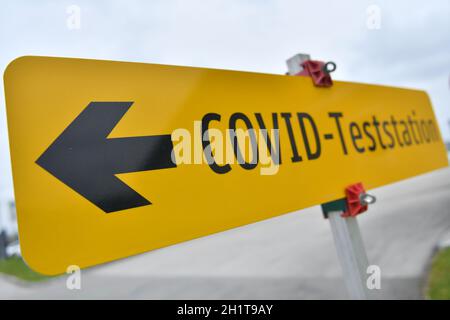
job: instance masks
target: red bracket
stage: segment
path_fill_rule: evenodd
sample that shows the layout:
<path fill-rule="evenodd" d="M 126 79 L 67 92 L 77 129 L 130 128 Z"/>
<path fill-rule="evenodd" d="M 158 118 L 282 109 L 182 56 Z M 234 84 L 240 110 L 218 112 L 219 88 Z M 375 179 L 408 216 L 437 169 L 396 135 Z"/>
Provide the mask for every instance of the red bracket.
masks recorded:
<path fill-rule="evenodd" d="M 345 189 L 346 197 L 346 211 L 340 216 L 345 217 L 354 217 L 368 210 L 368 205 L 362 201 L 363 198 L 366 194 L 365 190 L 362 183 L 357 183 L 350 186 Z"/>
<path fill-rule="evenodd" d="M 328 63 L 325 63 L 321 61 L 311 60 L 307 60 L 302 63 L 303 70 L 295 75 L 300 76 L 308 76 L 312 79 L 315 86 L 322 87 L 330 87 L 334 84 L 330 75 L 330 72 L 334 71 L 336 65 L 333 63 L 334 68 L 332 71 L 328 71 L 327 67 Z"/>

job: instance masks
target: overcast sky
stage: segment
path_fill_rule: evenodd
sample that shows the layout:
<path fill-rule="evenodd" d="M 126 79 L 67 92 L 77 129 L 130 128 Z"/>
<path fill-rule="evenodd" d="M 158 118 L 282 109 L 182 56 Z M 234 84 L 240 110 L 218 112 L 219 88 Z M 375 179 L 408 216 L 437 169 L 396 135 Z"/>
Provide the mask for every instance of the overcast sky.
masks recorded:
<path fill-rule="evenodd" d="M 430 95 L 445 138 L 450 140 L 450 131 L 447 123 L 450 118 L 450 1 L 372 1 L 358 0 L 350 1 L 248 0 L 110 1 L 36 1 L 0 0 L 0 68 L 2 72 L 10 61 L 19 56 L 32 55 L 75 57 L 195 66 L 282 74 L 286 72 L 285 60 L 297 52 L 305 52 L 320 60 L 334 60 L 338 66 L 334 79 L 425 89 Z M 3 86 L 3 81 L 0 98 L 0 193 L 12 193 L 12 189 Z M 80 9 L 80 29 L 75 25 L 73 8 Z"/>

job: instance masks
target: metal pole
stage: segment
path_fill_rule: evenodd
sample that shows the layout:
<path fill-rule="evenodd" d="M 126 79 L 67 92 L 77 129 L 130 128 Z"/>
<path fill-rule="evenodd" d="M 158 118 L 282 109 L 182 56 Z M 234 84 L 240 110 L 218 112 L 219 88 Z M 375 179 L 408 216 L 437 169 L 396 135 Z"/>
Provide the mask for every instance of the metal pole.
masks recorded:
<path fill-rule="evenodd" d="M 369 264 L 356 217 L 343 217 L 341 216 L 345 209 L 345 199 L 341 199 L 329 203 L 323 204 L 322 209 L 325 217 L 329 219 L 337 254 L 342 268 L 344 280 L 349 294 L 350 299 L 369 299 L 370 297 L 367 285 L 367 269 Z M 287 60 L 288 70 L 288 75 L 295 75 L 303 70 L 302 63 L 311 58 L 308 54 L 298 54 Z M 376 199 L 372 198 L 372 202 Z"/>
<path fill-rule="evenodd" d="M 288 68 L 288 74 L 292 76 L 297 74 L 303 71 L 302 63 L 308 60 L 310 60 L 310 55 L 306 54 L 303 54 L 299 53 L 290 58 L 286 61 Z"/>
<path fill-rule="evenodd" d="M 369 291 L 366 284 L 367 278 L 367 268 L 369 265 L 358 223 L 356 217 L 341 217 L 342 211 L 332 211 L 327 213 L 331 228 L 338 257 L 342 268 L 344 280 L 349 294 L 350 299 L 369 299 Z"/>

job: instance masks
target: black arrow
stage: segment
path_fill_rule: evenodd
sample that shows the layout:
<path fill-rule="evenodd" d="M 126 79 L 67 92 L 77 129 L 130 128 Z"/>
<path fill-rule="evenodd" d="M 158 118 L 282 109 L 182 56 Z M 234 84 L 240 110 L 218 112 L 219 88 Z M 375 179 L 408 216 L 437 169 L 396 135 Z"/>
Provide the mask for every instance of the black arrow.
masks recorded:
<path fill-rule="evenodd" d="M 119 138 L 106 138 L 134 102 L 91 102 L 82 112 L 62 133 L 39 158 L 36 163 L 74 190 L 107 213 L 148 205 L 152 204 L 114 175 L 117 174 L 177 167 L 170 158 L 173 147 L 170 134 L 164 135 Z"/>

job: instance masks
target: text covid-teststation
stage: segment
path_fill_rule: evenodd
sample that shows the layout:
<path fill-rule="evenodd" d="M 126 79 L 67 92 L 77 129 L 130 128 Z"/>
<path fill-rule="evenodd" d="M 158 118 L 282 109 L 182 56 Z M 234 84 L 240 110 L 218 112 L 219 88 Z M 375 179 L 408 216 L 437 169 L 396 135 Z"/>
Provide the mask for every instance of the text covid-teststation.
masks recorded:
<path fill-rule="evenodd" d="M 277 164 L 282 164 L 281 149 L 280 145 L 273 147 L 273 143 L 285 143 L 289 144 L 291 152 L 289 156 L 289 161 L 294 162 L 319 159 L 322 155 L 328 141 L 340 144 L 344 156 L 353 151 L 359 153 L 374 152 L 378 149 L 385 150 L 396 148 L 405 148 L 420 144 L 437 142 L 441 141 L 437 127 L 433 119 L 417 117 L 414 110 L 402 117 L 396 117 L 392 115 L 387 117 L 378 117 L 374 115 L 367 120 L 353 121 L 342 112 L 330 112 L 326 115 L 334 125 L 334 131 L 322 133 L 312 116 L 306 112 L 288 113 L 273 113 L 265 117 L 260 113 L 256 113 L 252 116 L 242 113 L 233 113 L 227 120 L 217 113 L 207 113 L 202 120 L 202 134 L 204 151 L 211 142 L 208 138 L 208 131 L 219 122 L 228 121 L 228 130 L 224 135 L 229 134 L 235 157 L 239 158 L 246 154 L 244 150 L 259 150 L 256 130 L 262 130 L 266 132 L 264 142 L 269 152 L 278 151 L 276 160 Z M 217 160 L 209 161 L 210 169 L 219 174 L 223 174 L 232 170 L 230 164 L 219 165 Z M 249 170 L 254 169 L 258 163 L 258 153 L 254 152 L 249 162 L 238 162 L 244 169 Z M 248 132 L 248 140 L 239 140 L 235 131 L 238 126 L 243 124 L 243 129 Z M 272 135 L 271 141 L 266 122 L 270 118 L 272 123 L 271 128 L 280 135 Z M 295 129 L 301 133 L 301 140 L 297 141 L 294 135 Z M 304 148 L 305 154 L 300 153 L 300 144 Z M 243 141 L 244 145 L 239 146 L 239 141 Z"/>

